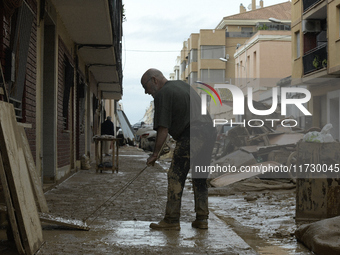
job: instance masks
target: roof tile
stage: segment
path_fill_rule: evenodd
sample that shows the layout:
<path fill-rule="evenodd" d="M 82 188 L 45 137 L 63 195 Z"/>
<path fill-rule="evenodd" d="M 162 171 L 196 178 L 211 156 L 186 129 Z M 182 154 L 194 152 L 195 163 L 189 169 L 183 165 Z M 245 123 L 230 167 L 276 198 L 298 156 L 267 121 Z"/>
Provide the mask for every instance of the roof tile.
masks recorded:
<path fill-rule="evenodd" d="M 261 8 L 255 10 L 249 11 L 242 13 L 229 16 L 223 18 L 223 20 L 251 20 L 264 19 L 268 19 L 268 17 L 272 17 L 281 20 L 291 20 L 291 2 L 289 1 L 287 2 L 286 2 L 270 6 Z"/>

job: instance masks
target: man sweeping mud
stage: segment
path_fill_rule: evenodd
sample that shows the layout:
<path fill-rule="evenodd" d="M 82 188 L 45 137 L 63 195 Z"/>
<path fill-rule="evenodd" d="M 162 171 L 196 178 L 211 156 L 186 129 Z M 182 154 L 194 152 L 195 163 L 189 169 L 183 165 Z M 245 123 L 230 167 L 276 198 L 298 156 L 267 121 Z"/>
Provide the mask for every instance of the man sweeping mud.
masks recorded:
<path fill-rule="evenodd" d="M 201 100 L 199 96 L 190 85 L 182 81 L 168 81 L 160 71 L 156 69 L 148 69 L 141 78 L 141 82 L 146 94 L 151 95 L 154 99 L 154 128 L 157 132 L 156 142 L 153 154 L 147 160 L 147 165 L 154 165 L 165 141 L 169 133 L 176 141 L 176 146 L 170 168 L 168 172 L 168 187 L 166 208 L 164 219 L 157 223 L 151 223 L 149 228 L 156 229 L 171 229 L 180 230 L 180 220 L 181 199 L 186 178 L 190 168 L 195 169 L 194 166 L 210 166 L 211 154 L 216 137 L 216 133 L 209 115 L 201 115 Z M 192 227 L 203 229 L 208 229 L 208 190 L 206 181 L 208 173 L 200 173 L 192 171 L 192 176 L 195 204 L 196 220 L 192 222 Z"/>

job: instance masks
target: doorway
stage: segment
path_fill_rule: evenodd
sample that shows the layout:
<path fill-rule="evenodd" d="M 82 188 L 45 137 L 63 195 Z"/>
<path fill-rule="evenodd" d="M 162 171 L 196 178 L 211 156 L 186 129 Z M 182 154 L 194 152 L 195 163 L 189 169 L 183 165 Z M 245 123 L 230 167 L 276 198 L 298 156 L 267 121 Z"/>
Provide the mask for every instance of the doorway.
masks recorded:
<path fill-rule="evenodd" d="M 340 104 L 340 89 L 336 91 L 328 92 L 327 97 L 327 111 L 327 117 L 328 123 L 331 123 L 333 127 L 330 132 L 334 139 L 338 139 L 339 141 L 340 118 L 340 108 L 339 110 Z"/>
<path fill-rule="evenodd" d="M 49 16 L 45 15 L 44 29 L 43 56 L 43 75 L 42 98 L 43 108 L 42 113 L 43 117 L 42 126 L 42 154 L 43 178 L 44 182 L 55 182 L 57 160 L 56 141 L 56 83 L 56 30 L 55 25 Z"/>

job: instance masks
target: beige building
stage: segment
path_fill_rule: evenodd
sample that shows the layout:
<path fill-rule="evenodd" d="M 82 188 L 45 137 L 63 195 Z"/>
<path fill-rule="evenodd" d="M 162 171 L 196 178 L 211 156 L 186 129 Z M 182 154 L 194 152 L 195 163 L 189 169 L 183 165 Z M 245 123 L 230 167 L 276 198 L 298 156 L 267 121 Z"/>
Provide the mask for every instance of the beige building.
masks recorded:
<path fill-rule="evenodd" d="M 276 86 L 277 82 L 286 77 L 291 75 L 291 31 L 281 31 L 259 30 L 258 32 L 237 49 L 234 55 L 235 63 L 235 84 L 242 89 L 244 95 L 247 95 L 249 87 L 253 89 L 253 100 L 257 101 L 261 101 L 261 94 Z"/>
<path fill-rule="evenodd" d="M 334 138 L 339 139 L 340 119 L 340 83 L 338 79 L 340 72 L 340 20 L 339 16 L 340 10 L 340 0 L 329 1 L 323 0 L 305 1 L 307 0 L 292 0 L 292 85 L 300 86 L 302 85 L 307 86 L 311 93 L 312 97 L 308 104 L 309 110 L 313 114 L 312 121 L 313 126 L 322 128 L 325 124 L 330 123 L 334 126 L 331 132 Z"/>
<path fill-rule="evenodd" d="M 197 81 L 212 85 L 219 83 L 235 83 L 235 64 L 234 56 L 236 49 L 242 45 L 259 30 L 267 29 L 272 30 L 290 30 L 290 21 L 291 1 L 266 7 L 265 8 L 262 0 L 259 6 L 256 5 L 256 1 L 252 0 L 250 11 L 246 11 L 241 3 L 240 13 L 232 16 L 224 17 L 215 29 L 203 29 L 196 33 L 191 34 L 187 41 L 183 41 L 183 47 L 181 51 L 180 68 L 180 79 L 185 81 L 194 87 Z M 231 99 L 229 94 L 222 90 L 218 90 L 224 104 L 222 105 L 209 103 L 210 113 L 216 118 L 226 118 L 232 108 L 228 105 Z M 270 18 L 281 21 L 281 24 L 275 24 L 268 20 Z"/>
<path fill-rule="evenodd" d="M 152 125 L 153 125 L 154 111 L 154 101 L 151 101 L 149 107 L 147 108 L 145 113 L 143 117 L 143 122 L 145 122 L 145 124 Z"/>
<path fill-rule="evenodd" d="M 180 78 L 180 56 L 177 56 L 175 63 L 176 61 L 176 63 L 174 67 L 174 72 L 172 73 L 170 73 L 169 78 L 171 80 L 179 80 Z"/>
<path fill-rule="evenodd" d="M 218 59 L 225 57 L 225 30 L 221 29 L 217 30 L 213 29 L 204 29 L 197 33 L 191 34 L 189 39 L 183 43 L 183 47 L 181 51 L 181 79 L 192 85 L 196 83 L 196 81 L 201 81 L 206 83 L 223 82 L 225 81 L 225 64 Z"/>
<path fill-rule="evenodd" d="M 251 11 L 246 12 L 244 7 L 241 5 L 239 14 L 234 15 L 223 18 L 216 28 L 217 29 L 225 29 L 225 36 L 226 58 L 229 58 L 226 65 L 227 78 L 235 78 L 235 62 L 232 57 L 234 54 L 237 48 L 246 43 L 246 41 L 260 30 L 285 30 L 290 31 L 291 13 L 291 3 L 290 1 L 266 7 L 263 6 L 263 1 L 261 1 L 260 8 L 254 10 L 254 6 Z M 272 23 L 269 19 L 280 21 L 282 23 Z M 255 0 L 253 0 L 251 5 L 255 6 Z"/>

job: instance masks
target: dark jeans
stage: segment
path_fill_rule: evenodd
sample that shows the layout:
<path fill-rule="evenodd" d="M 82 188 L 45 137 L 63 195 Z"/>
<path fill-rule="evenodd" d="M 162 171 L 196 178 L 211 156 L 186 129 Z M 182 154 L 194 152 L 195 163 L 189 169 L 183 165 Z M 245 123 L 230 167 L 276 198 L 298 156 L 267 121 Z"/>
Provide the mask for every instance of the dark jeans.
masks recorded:
<path fill-rule="evenodd" d="M 164 220 L 169 223 L 175 223 L 179 222 L 181 205 L 181 199 L 186 178 L 190 168 L 195 169 L 194 166 L 210 165 L 211 155 L 213 147 L 215 142 L 216 136 L 215 130 L 213 128 L 202 126 L 198 126 L 196 127 L 191 127 L 190 131 L 184 132 L 181 137 L 177 141 L 171 165 L 168 174 L 168 190 L 167 197 L 168 195 Z M 197 220 L 208 219 L 209 210 L 208 209 L 208 190 L 206 180 L 209 173 L 201 173 L 197 174 L 192 171 L 192 178 L 194 194 L 196 218 Z"/>

